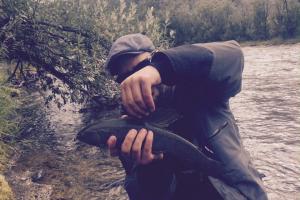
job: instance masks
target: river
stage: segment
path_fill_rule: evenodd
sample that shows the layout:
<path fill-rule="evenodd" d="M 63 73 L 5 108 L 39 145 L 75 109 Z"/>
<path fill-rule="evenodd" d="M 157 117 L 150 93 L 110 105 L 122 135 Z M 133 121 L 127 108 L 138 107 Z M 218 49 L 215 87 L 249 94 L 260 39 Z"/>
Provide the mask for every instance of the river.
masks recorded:
<path fill-rule="evenodd" d="M 231 106 L 239 125 L 245 147 L 249 151 L 258 170 L 266 175 L 263 180 L 270 199 L 278 200 L 287 199 L 300 199 L 300 43 L 291 45 L 243 47 L 245 58 L 245 67 L 243 77 L 243 91 L 231 100 Z M 78 105 L 68 104 L 60 110 L 53 104 L 49 104 L 49 108 L 41 108 L 41 120 L 37 120 L 33 127 L 28 128 L 27 144 L 22 146 L 6 176 L 16 195 L 16 199 L 38 199 L 45 200 L 49 199 L 62 200 L 72 199 L 89 200 L 99 200 L 127 199 L 126 194 L 121 186 L 109 187 L 105 184 L 120 180 L 124 175 L 120 162 L 116 159 L 110 157 L 106 151 L 78 143 L 74 139 L 78 130 L 83 126 L 83 114 L 78 112 L 80 108 Z M 101 112 L 99 116 L 106 117 L 119 114 L 114 112 Z M 34 102 L 39 101 L 39 94 L 29 98 L 36 98 Z"/>

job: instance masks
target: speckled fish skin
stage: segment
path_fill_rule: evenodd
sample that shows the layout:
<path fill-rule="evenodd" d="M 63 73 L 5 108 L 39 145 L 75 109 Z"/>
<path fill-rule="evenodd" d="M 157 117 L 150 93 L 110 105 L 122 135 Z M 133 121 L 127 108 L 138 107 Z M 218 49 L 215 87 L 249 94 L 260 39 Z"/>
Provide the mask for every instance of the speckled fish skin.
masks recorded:
<path fill-rule="evenodd" d="M 200 170 L 208 175 L 215 177 L 219 177 L 222 172 L 221 171 L 222 167 L 220 162 L 211 159 L 202 153 L 195 145 L 181 137 L 171 132 L 156 126 L 144 120 L 142 120 L 127 118 L 123 119 L 119 118 L 120 119 L 114 119 L 102 120 L 89 125 L 79 132 L 77 136 L 77 139 L 83 142 L 97 147 L 102 146 L 106 146 L 107 140 L 111 135 L 115 135 L 117 138 L 117 148 L 120 148 L 123 141 L 125 137 L 130 129 L 135 129 L 139 130 L 145 128 L 154 132 L 154 136 L 152 148 L 153 152 L 161 152 L 169 154 L 174 156 L 178 158 L 193 168 L 193 169 Z"/>

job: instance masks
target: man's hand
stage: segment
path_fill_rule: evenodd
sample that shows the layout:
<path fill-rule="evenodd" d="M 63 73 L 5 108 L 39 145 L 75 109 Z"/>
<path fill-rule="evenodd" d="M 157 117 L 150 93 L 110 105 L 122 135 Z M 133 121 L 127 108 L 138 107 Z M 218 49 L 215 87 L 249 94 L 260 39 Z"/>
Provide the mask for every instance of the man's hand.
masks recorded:
<path fill-rule="evenodd" d="M 141 129 L 138 133 L 136 129 L 131 129 L 126 136 L 122 144 L 121 149 L 121 153 L 125 155 L 125 156 L 129 156 L 136 161 L 137 164 L 147 164 L 151 162 L 156 159 L 162 159 L 163 157 L 163 153 L 156 155 L 152 153 L 153 132 L 152 131 L 148 131 L 145 129 Z M 107 142 L 111 155 L 114 156 L 118 155 L 119 152 L 116 148 L 116 142 L 117 138 L 115 136 L 111 136 L 108 140 Z M 144 145 L 142 149 L 142 146 L 142 145 L 144 141 Z"/>
<path fill-rule="evenodd" d="M 157 69 L 151 66 L 147 66 L 128 77 L 121 83 L 121 87 L 122 103 L 129 115 L 139 118 L 149 115 L 149 111 L 152 112 L 155 110 L 155 106 L 152 93 L 152 87 L 161 83 L 161 77 Z"/>

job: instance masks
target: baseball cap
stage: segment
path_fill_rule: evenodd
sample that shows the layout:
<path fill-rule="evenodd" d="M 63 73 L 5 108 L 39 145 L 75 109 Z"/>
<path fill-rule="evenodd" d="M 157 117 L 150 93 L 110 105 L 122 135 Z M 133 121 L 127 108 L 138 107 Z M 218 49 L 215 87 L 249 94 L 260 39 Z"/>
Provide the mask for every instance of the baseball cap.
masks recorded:
<path fill-rule="evenodd" d="M 139 33 L 134 33 L 136 34 L 131 34 L 125 35 L 119 38 L 113 43 L 109 53 L 106 61 L 105 66 L 113 76 L 117 74 L 117 66 L 114 66 L 114 62 L 116 58 L 122 55 L 129 54 L 139 54 L 145 52 L 152 52 L 155 48 L 152 42 L 148 37 L 144 35 Z"/>

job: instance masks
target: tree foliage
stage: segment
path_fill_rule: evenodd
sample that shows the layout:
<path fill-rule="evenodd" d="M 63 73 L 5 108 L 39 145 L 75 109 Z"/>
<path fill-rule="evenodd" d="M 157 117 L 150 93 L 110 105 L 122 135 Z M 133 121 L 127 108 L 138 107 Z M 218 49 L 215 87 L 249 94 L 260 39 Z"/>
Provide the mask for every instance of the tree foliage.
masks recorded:
<path fill-rule="evenodd" d="M 198 0 L 196 1 L 190 0 L 174 3 L 174 1 L 167 1 L 164 8 L 173 10 L 171 16 L 169 28 L 173 29 L 176 33 L 175 41 L 175 45 L 179 45 L 185 43 L 189 43 L 204 42 L 220 40 L 228 40 L 233 39 L 241 41 L 260 40 L 270 39 L 276 37 L 288 38 L 299 37 L 300 35 L 300 2 L 295 0 L 209 0 Z M 162 9 L 160 12 L 164 12 Z"/>
<path fill-rule="evenodd" d="M 153 9 L 149 7 L 142 21 L 137 16 L 137 9 L 136 4 L 132 3 L 128 4 L 124 1 L 120 1 L 114 5 L 107 3 L 110 1 L 92 0 L 63 0 L 45 1 L 23 0 L 1 0 L 0 33 L 0 44 L 1 42 L 0 55 L 2 60 L 15 63 L 15 68 L 12 70 L 11 79 L 18 73 L 25 83 L 34 82 L 42 89 L 53 92 L 47 98 L 47 100 L 55 99 L 59 106 L 69 100 L 76 102 L 82 102 L 86 99 L 101 96 L 100 100 L 110 99 L 115 93 L 116 87 L 111 79 L 105 72 L 103 65 L 111 44 L 113 40 L 124 34 L 139 32 L 146 32 L 159 47 L 167 44 L 160 26 L 158 19 L 153 14 Z"/>

